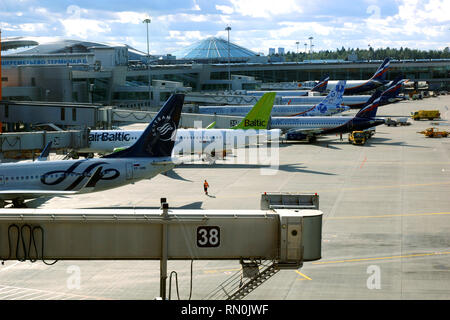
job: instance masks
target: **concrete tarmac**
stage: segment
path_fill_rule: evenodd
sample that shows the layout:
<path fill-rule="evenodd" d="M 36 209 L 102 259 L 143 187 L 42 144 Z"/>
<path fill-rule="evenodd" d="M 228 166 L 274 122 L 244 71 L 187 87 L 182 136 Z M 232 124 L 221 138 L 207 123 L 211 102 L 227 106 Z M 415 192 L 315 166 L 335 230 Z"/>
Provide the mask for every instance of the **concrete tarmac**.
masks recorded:
<path fill-rule="evenodd" d="M 320 208 L 324 213 L 322 253 L 322 260 L 305 263 L 300 270 L 282 270 L 250 294 L 247 299 L 265 300 L 332 299 L 450 299 L 450 138 L 430 139 L 417 132 L 439 123 L 438 129 L 450 130 L 449 120 L 450 95 L 415 101 L 406 101 L 381 107 L 378 112 L 379 117 L 403 117 L 418 109 L 439 109 L 443 119 L 438 121 L 409 121 L 413 125 L 396 127 L 378 126 L 374 137 L 364 146 L 349 145 L 346 133 L 342 141 L 335 135 L 321 137 L 316 143 L 294 142 L 279 144 L 279 167 L 269 175 L 255 164 L 228 164 L 218 161 L 213 165 L 200 162 L 182 165 L 167 174 L 105 192 L 33 201 L 28 204 L 43 208 L 101 208 L 112 207 L 159 208 L 160 197 L 166 197 L 171 207 L 198 209 L 259 209 L 260 193 L 265 192 L 293 192 L 316 193 L 320 196 Z M 159 261 L 61 261 L 50 267 L 42 263 L 7 261 L 0 269 L 0 299 L 153 299 L 159 295 Z M 236 261 L 193 261 L 192 299 L 202 299 L 230 276 L 240 271 L 240 264 Z M 190 292 L 190 261 L 169 261 L 168 270 L 178 272 L 180 299 L 187 299 Z M 203 193 L 203 179 L 210 183 L 209 197 Z M 172 283 L 172 299 L 176 298 L 176 288 Z"/>

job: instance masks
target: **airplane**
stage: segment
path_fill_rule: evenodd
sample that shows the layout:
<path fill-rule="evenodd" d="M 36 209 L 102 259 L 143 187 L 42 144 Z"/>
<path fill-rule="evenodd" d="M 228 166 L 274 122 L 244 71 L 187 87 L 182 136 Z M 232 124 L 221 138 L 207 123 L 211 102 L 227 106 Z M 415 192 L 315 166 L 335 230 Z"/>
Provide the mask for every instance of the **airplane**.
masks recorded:
<path fill-rule="evenodd" d="M 388 103 L 392 103 L 404 99 L 397 95 L 404 89 L 405 82 L 408 82 L 408 79 L 402 79 L 402 75 L 384 85 L 389 88 L 385 90 L 393 91 L 390 95 L 389 100 L 383 100 L 384 104 Z M 360 108 L 365 105 L 371 96 L 369 95 L 355 95 L 347 96 L 343 95 L 343 105 L 348 106 L 351 108 Z M 322 97 L 293 97 L 289 99 L 295 103 L 303 103 L 308 102 L 318 103 Z M 282 97 L 281 102 L 287 104 L 290 102 L 285 100 L 289 98 Z"/>
<path fill-rule="evenodd" d="M 214 129 L 212 124 L 205 129 L 178 129 L 175 139 L 174 153 L 186 155 L 189 154 L 201 154 L 205 153 L 214 157 L 221 152 L 224 157 L 229 150 L 244 147 L 249 144 L 252 137 L 271 136 L 279 134 L 279 130 L 266 130 L 270 119 L 270 115 L 275 97 L 275 93 L 269 92 L 262 96 L 254 106 L 250 108 L 247 114 L 241 122 L 229 129 Z M 129 146 L 141 136 L 143 130 L 92 130 L 89 134 L 89 147 L 77 150 L 77 154 L 100 153 L 107 153 L 116 151 Z"/>
<path fill-rule="evenodd" d="M 4 207 L 7 201 L 11 201 L 14 207 L 25 207 L 25 199 L 70 195 L 101 191 L 119 187 L 145 179 L 149 179 L 161 173 L 172 169 L 175 165 L 176 159 L 171 156 L 174 145 L 174 138 L 179 122 L 185 94 L 172 94 L 139 138 L 127 149 L 96 159 L 46 161 L 11 163 L 0 164 L 0 207 Z"/>
<path fill-rule="evenodd" d="M 305 96 L 309 94 L 311 92 L 318 92 L 320 93 L 325 92 L 329 78 L 330 78 L 328 74 L 324 76 L 315 84 L 315 85 L 312 89 L 308 90 L 292 90 L 270 91 L 265 91 L 255 90 L 257 91 L 250 90 L 246 91 L 246 94 L 252 96 L 261 96 L 266 93 L 269 92 L 274 92 L 279 96 Z"/>
<path fill-rule="evenodd" d="M 390 58 L 386 58 L 383 62 L 379 67 L 373 76 L 368 80 L 347 80 L 346 87 L 343 95 L 350 95 L 369 91 L 377 88 L 390 82 L 386 80 L 386 72 L 389 68 L 390 62 Z M 337 85 L 338 81 L 328 81 L 326 90 L 331 90 Z"/>
<path fill-rule="evenodd" d="M 272 109 L 271 116 L 275 117 L 278 116 L 306 116 L 331 115 L 343 112 L 349 110 L 350 107 L 342 105 L 343 101 L 343 95 L 345 83 L 345 80 L 342 80 L 339 85 L 334 88 L 326 97 L 320 97 L 321 101 L 317 104 L 313 105 L 274 105 Z M 242 115 L 248 112 L 252 108 L 249 106 L 199 106 L 199 114 L 233 115 Z"/>
<path fill-rule="evenodd" d="M 376 91 L 366 106 L 361 109 L 354 117 L 349 116 L 327 117 L 272 117 L 270 127 L 281 129 L 287 140 L 299 140 L 308 139 L 309 143 L 315 141 L 318 135 L 337 133 L 346 133 L 358 130 L 362 130 L 374 127 L 385 123 L 384 119 L 375 118 L 377 110 L 381 103 L 386 99 L 388 94 L 383 95 L 380 91 Z"/>

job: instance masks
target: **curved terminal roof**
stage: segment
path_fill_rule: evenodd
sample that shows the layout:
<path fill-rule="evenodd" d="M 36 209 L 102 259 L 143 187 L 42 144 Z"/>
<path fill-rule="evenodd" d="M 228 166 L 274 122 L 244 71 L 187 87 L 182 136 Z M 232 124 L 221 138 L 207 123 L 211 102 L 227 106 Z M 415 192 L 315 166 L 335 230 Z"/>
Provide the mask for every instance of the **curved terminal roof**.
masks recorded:
<path fill-rule="evenodd" d="M 183 49 L 177 51 L 173 53 L 178 59 L 209 59 L 222 60 L 226 61 L 228 58 L 228 41 L 224 39 L 220 38 L 211 37 L 206 39 L 199 41 Z M 250 50 L 230 42 L 229 44 L 230 50 L 230 58 L 234 60 L 237 58 L 242 59 L 253 57 L 258 55 L 256 53 Z"/>
<path fill-rule="evenodd" d="M 2 39 L 2 55 L 19 55 L 48 54 L 79 53 L 86 53 L 91 52 L 91 48 L 96 47 L 112 48 L 115 47 L 128 47 L 128 54 L 130 59 L 139 59 L 146 56 L 146 54 L 127 45 L 119 44 L 96 42 L 80 40 L 76 40 L 41 37 L 15 37 L 13 38 Z"/>

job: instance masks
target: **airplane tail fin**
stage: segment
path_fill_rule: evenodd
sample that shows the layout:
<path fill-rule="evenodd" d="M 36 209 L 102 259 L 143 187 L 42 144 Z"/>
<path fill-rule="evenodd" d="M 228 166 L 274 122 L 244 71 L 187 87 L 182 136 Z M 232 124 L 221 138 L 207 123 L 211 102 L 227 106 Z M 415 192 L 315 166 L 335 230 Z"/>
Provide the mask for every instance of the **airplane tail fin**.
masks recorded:
<path fill-rule="evenodd" d="M 311 91 L 318 92 L 324 92 L 326 90 L 329 79 L 330 78 L 328 74 L 321 79 L 319 81 Z"/>
<path fill-rule="evenodd" d="M 382 106 L 384 101 L 387 99 L 387 95 L 385 92 L 381 93 L 381 91 L 377 90 L 366 103 L 361 109 L 355 116 L 355 117 L 364 118 L 371 118 L 376 117 L 376 114 L 379 106 Z"/>
<path fill-rule="evenodd" d="M 181 115 L 181 111 L 184 100 L 184 94 L 172 94 L 136 142 L 128 148 L 105 156 L 102 158 L 122 158 L 145 157 L 167 157 L 171 155 L 175 142 L 176 131 L 178 127 Z"/>
<path fill-rule="evenodd" d="M 50 141 L 45 147 L 42 151 L 38 158 L 37 157 L 37 161 L 46 161 L 49 155 L 51 146 L 52 145 L 52 141 Z"/>
<path fill-rule="evenodd" d="M 367 103 L 364 103 L 360 110 L 361 110 L 371 104 L 382 95 L 382 92 L 380 90 L 376 90 L 372 95 L 366 102 Z"/>
<path fill-rule="evenodd" d="M 401 91 L 403 87 L 403 83 L 404 83 L 402 75 L 400 75 L 392 81 L 392 82 L 389 86 L 382 94 L 384 97 L 385 95 L 385 99 L 395 98 Z"/>
<path fill-rule="evenodd" d="M 389 68 L 390 62 L 390 58 L 386 58 L 383 62 L 379 67 L 375 73 L 372 77 L 371 80 L 376 80 L 381 82 L 385 82 L 386 74 L 386 73 Z"/>
<path fill-rule="evenodd" d="M 342 104 L 343 100 L 344 91 L 345 91 L 346 80 L 340 80 L 336 85 L 329 93 L 320 103 L 320 104 L 336 106 L 340 106 Z"/>
<path fill-rule="evenodd" d="M 275 92 L 268 92 L 263 95 L 248 113 L 241 122 L 231 129 L 267 129 L 276 94 Z"/>

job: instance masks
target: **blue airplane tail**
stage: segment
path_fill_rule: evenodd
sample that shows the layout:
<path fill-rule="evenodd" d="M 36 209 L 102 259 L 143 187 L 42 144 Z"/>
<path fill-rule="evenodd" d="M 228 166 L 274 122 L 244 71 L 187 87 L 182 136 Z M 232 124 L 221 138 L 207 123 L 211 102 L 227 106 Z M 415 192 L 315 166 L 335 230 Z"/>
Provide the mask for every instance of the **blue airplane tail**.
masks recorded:
<path fill-rule="evenodd" d="M 386 82 L 386 74 L 390 64 L 390 58 L 386 58 L 377 70 L 371 79 L 372 80 L 376 80 L 382 82 Z"/>
<path fill-rule="evenodd" d="M 166 157 L 171 156 L 175 141 L 176 130 L 178 127 L 184 100 L 184 94 L 172 94 L 169 98 L 136 142 L 128 148 L 105 156 L 102 158 L 123 158 L 146 157 Z"/>
<path fill-rule="evenodd" d="M 319 81 L 311 91 L 318 92 L 324 92 L 327 87 L 328 82 L 330 77 L 329 76 L 328 74 L 319 80 Z"/>
<path fill-rule="evenodd" d="M 385 99 L 396 98 L 397 96 L 401 91 L 403 87 L 403 78 L 401 74 L 400 76 L 399 76 L 393 80 L 389 87 L 383 92 L 383 96 L 385 96 Z"/>
<path fill-rule="evenodd" d="M 346 80 L 340 80 L 337 84 L 321 102 L 314 107 L 311 111 L 313 110 L 317 110 L 321 113 L 325 114 L 328 110 L 328 107 L 339 107 L 342 105 L 343 101 L 343 96 L 345 89 Z"/>
<path fill-rule="evenodd" d="M 377 90 L 369 99 L 355 116 L 355 117 L 362 118 L 372 118 L 376 116 L 377 110 L 380 105 L 382 97 L 382 95 L 381 91 Z"/>

